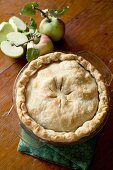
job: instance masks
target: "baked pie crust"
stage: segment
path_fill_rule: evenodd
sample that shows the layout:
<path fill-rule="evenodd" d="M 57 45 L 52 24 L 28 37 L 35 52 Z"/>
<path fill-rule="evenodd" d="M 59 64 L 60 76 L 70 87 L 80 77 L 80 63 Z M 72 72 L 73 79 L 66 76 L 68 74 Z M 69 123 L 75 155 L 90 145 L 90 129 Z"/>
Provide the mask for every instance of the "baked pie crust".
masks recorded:
<path fill-rule="evenodd" d="M 27 129 L 31 130 L 34 134 L 40 138 L 48 141 L 59 142 L 72 142 L 77 141 L 86 136 L 88 136 L 93 132 L 100 126 L 107 115 L 108 109 L 108 99 L 106 87 L 101 75 L 93 65 L 80 56 L 73 54 L 67 54 L 59 52 L 55 52 L 40 57 L 37 59 L 31 62 L 21 75 L 16 85 L 16 102 L 17 112 L 19 116 L 20 121 L 25 125 Z"/>

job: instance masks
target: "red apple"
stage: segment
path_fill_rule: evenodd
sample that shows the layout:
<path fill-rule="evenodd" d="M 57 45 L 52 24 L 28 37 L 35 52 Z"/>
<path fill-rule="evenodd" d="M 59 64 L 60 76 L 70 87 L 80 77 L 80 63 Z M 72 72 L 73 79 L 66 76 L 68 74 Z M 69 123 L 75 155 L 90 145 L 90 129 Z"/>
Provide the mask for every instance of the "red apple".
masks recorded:
<path fill-rule="evenodd" d="M 36 41 L 34 42 L 35 41 L 30 41 L 27 45 L 27 49 L 31 48 L 35 48 L 35 49 L 39 50 L 39 54 L 41 55 L 52 52 L 54 48 L 53 45 L 52 41 L 51 40 L 47 35 L 41 34 L 41 37 L 39 38 L 39 42 L 37 41 L 38 42 L 36 45 Z"/>

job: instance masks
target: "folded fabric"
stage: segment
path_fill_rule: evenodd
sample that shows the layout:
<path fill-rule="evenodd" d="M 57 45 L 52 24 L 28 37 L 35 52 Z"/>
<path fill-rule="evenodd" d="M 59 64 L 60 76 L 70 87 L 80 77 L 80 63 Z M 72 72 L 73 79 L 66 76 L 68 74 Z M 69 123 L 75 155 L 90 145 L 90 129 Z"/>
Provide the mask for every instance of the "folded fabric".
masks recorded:
<path fill-rule="evenodd" d="M 95 148 L 96 138 L 94 137 L 87 141 L 83 143 L 79 144 L 62 146 L 57 146 L 40 141 L 36 141 L 30 134 L 23 130 L 22 131 L 23 139 L 26 139 L 24 140 L 20 139 L 19 143 L 18 148 L 17 150 L 19 151 L 33 156 L 50 162 L 53 163 L 60 165 L 76 170 L 87 170 L 91 162 Z M 29 141 L 27 142 L 24 141 Z"/>

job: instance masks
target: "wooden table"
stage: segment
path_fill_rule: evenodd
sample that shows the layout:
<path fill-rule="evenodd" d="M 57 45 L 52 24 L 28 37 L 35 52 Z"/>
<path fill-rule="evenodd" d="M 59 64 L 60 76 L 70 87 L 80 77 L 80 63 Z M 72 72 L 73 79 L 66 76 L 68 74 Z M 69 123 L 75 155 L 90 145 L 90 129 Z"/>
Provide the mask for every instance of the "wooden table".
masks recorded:
<path fill-rule="evenodd" d="M 42 8 L 60 8 L 69 5 L 71 10 L 62 17 L 66 25 L 66 31 L 64 41 L 56 44 L 57 50 L 69 50 L 74 52 L 82 50 L 87 50 L 92 52 L 102 59 L 111 70 L 113 73 L 113 66 L 110 62 L 113 58 L 113 0 L 80 0 L 76 1 L 72 0 L 39 0 L 40 6 Z M 26 61 L 22 59 L 15 60 L 8 57 L 1 53 L 0 54 L 0 170 L 55 170 L 66 170 L 66 168 L 51 164 L 41 160 L 39 160 L 30 156 L 21 154 L 22 153 L 17 152 L 17 147 L 19 139 L 17 135 L 11 127 L 10 123 L 4 119 L 3 114 L 8 111 L 12 104 L 12 96 L 13 84 L 16 77 L 21 68 L 25 65 Z M 113 170 L 113 113 L 112 115 L 113 109 L 111 109 L 110 115 L 106 125 L 98 136 L 95 154 L 91 165 L 90 170 Z M 19 12 L 22 7 L 27 1 L 27 0 L 18 1 L 14 0 L 10 0 L 8 1 L 4 0 L 0 0 L 0 22 L 7 21 L 10 17 L 14 15 L 19 16 Z M 35 16 L 38 24 L 41 20 L 40 15 Z M 27 20 L 26 16 L 21 18 Z M 111 89 L 113 89 L 113 82 L 111 85 Z M 11 123 L 15 124 L 15 120 Z"/>

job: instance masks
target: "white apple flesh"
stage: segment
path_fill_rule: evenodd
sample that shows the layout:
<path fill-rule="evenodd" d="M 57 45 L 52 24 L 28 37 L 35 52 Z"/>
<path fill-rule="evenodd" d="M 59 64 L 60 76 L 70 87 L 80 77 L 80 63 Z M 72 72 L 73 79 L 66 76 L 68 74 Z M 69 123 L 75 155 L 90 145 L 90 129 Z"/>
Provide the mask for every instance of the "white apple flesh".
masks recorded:
<path fill-rule="evenodd" d="M 27 49 L 31 48 L 35 48 L 35 49 L 39 50 L 39 54 L 41 55 L 52 52 L 54 48 L 53 44 L 51 40 L 47 35 L 41 34 L 41 36 L 38 44 L 36 44 L 32 41 L 27 44 Z"/>
<path fill-rule="evenodd" d="M 2 22 L 0 25 L 0 44 L 3 40 L 4 41 L 7 39 L 6 36 L 9 32 L 13 32 L 14 30 L 11 25 L 12 24 L 10 24 L 7 22 Z"/>
<path fill-rule="evenodd" d="M 27 36 L 23 33 L 17 32 L 10 32 L 12 33 L 8 33 L 7 36 L 7 40 L 10 41 L 10 42 L 16 44 L 14 45 L 19 45 L 24 43 L 28 41 L 28 40 Z"/>
<path fill-rule="evenodd" d="M 1 51 L 6 55 L 12 58 L 18 58 L 22 56 L 24 52 L 24 51 L 22 47 L 17 47 L 13 45 L 8 41 L 2 41 L 1 44 Z"/>
<path fill-rule="evenodd" d="M 27 28 L 25 23 L 19 18 L 15 16 L 13 16 L 9 19 L 9 23 L 12 25 L 13 29 L 17 32 L 18 31 L 25 31 L 26 29 Z"/>
<path fill-rule="evenodd" d="M 65 31 L 65 25 L 63 21 L 57 18 L 53 17 L 49 17 L 51 21 L 50 21 L 46 18 L 42 20 L 39 26 L 39 31 L 40 33 L 48 35 L 53 41 L 58 41 L 63 38 Z"/>

